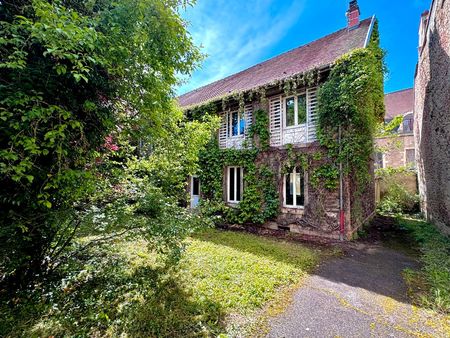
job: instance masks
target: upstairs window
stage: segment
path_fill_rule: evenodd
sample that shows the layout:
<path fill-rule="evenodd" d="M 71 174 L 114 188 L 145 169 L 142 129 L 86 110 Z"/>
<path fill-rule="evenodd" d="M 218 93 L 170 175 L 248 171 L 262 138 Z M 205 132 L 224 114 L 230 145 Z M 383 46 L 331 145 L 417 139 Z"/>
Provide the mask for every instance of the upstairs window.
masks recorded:
<path fill-rule="evenodd" d="M 228 134 L 227 132 L 228 137 L 244 136 L 246 124 L 245 118 L 245 116 L 244 112 L 243 112 L 233 111 L 235 112 L 230 112 L 228 118 Z"/>
<path fill-rule="evenodd" d="M 406 133 L 412 133 L 413 131 L 413 114 L 408 114 L 404 116 L 403 123 L 403 132 Z"/>
<path fill-rule="evenodd" d="M 227 168 L 228 173 L 227 174 L 227 188 L 228 202 L 233 203 L 238 203 L 241 201 L 243 192 L 243 167 L 237 167 L 233 166 Z"/>
<path fill-rule="evenodd" d="M 302 171 L 296 168 L 294 168 L 293 172 L 289 173 L 284 176 L 284 206 L 294 208 L 303 208 L 305 203 L 305 184 L 304 175 Z"/>
<path fill-rule="evenodd" d="M 292 127 L 301 125 L 306 124 L 307 120 L 307 106 L 306 93 L 304 94 L 298 95 L 286 98 L 285 101 L 285 127 Z"/>

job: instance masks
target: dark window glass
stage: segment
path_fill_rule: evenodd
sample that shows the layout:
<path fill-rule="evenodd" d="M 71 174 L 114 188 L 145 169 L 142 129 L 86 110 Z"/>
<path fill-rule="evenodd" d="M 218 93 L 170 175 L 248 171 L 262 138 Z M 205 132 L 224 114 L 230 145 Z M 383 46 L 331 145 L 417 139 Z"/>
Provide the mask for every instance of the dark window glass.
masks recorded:
<path fill-rule="evenodd" d="M 293 196 L 294 195 L 293 188 L 294 188 L 293 181 L 293 174 L 287 174 L 285 177 L 285 188 L 286 202 L 285 200 L 286 205 L 292 206 L 294 201 Z"/>
<path fill-rule="evenodd" d="M 241 200 L 242 187 L 241 186 L 241 169 L 243 168 L 236 168 L 236 182 L 237 186 L 236 193 L 236 200 L 239 201 Z"/>
<path fill-rule="evenodd" d="M 287 127 L 296 125 L 295 124 L 295 103 L 294 98 L 288 98 L 290 99 L 286 99 L 286 125 Z"/>
<path fill-rule="evenodd" d="M 230 137 L 230 118 L 229 114 L 226 114 L 226 119 L 227 133 L 227 137 Z"/>
<path fill-rule="evenodd" d="M 231 123 L 232 125 L 231 130 L 232 128 L 232 136 L 237 136 L 238 134 L 238 112 L 233 112 L 232 115 L 232 119 Z"/>
<path fill-rule="evenodd" d="M 307 110 L 306 99 L 306 95 L 302 95 L 298 96 L 298 120 L 298 124 L 302 124 L 306 123 L 307 119 Z"/>
<path fill-rule="evenodd" d="M 304 177 L 300 173 L 296 173 L 295 176 L 296 176 L 295 181 L 296 179 L 296 206 L 304 206 Z"/>
<path fill-rule="evenodd" d="M 240 113 L 240 135 L 243 135 L 245 131 L 245 115 L 244 113 Z"/>
<path fill-rule="evenodd" d="M 199 194 L 200 189 L 200 185 L 199 178 L 197 177 L 193 177 L 193 195 L 198 196 Z"/>
<path fill-rule="evenodd" d="M 229 199 L 230 201 L 234 201 L 235 199 L 235 168 L 229 168 Z"/>

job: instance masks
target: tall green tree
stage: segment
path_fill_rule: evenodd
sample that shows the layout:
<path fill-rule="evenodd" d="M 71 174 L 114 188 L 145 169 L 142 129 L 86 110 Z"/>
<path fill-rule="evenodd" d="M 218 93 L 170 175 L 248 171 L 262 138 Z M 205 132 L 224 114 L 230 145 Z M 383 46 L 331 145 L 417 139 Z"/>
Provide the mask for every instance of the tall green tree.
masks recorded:
<path fill-rule="evenodd" d="M 0 274 L 2 279 L 11 279 L 22 285 L 34 274 L 45 270 L 52 255 L 57 254 L 72 241 L 81 222 L 78 216 L 96 192 L 98 181 L 106 177 L 98 168 L 99 159 L 107 159 L 104 154 L 117 151 L 116 138 L 140 141 L 154 145 L 170 131 L 166 123 L 173 123 L 173 111 L 174 87 L 180 74 L 187 75 L 193 71 L 201 58 L 179 14 L 180 8 L 190 5 L 190 1 L 164 0 L 53 0 L 1 0 L 0 5 L 0 240 Z"/>

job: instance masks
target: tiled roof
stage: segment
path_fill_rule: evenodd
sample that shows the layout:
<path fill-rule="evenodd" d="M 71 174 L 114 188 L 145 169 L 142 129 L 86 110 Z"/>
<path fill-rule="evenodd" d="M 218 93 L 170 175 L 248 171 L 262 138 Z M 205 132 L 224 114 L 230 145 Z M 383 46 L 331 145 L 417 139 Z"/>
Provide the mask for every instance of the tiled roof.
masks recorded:
<path fill-rule="evenodd" d="M 406 89 L 386 94 L 384 99 L 385 103 L 386 112 L 385 117 L 386 120 L 390 120 L 399 115 L 402 115 L 408 112 L 412 112 L 414 105 L 414 93 L 413 88 L 409 88 L 411 89 Z"/>
<path fill-rule="evenodd" d="M 364 19 L 357 28 L 349 30 L 345 28 L 308 44 L 299 47 L 220 80 L 207 85 L 182 95 L 178 98 L 179 102 L 182 107 L 194 106 L 217 98 L 218 99 L 234 92 L 240 92 L 256 88 L 291 76 L 309 71 L 318 68 L 330 65 L 341 56 L 354 49 L 364 47 L 371 25 L 372 19 Z"/>

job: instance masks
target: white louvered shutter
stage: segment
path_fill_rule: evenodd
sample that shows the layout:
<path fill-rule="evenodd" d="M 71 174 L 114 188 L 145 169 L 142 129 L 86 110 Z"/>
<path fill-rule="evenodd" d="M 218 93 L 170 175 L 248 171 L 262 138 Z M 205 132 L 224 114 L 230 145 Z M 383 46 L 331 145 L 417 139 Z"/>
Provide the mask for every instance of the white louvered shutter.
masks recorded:
<path fill-rule="evenodd" d="M 308 89 L 307 94 L 307 109 L 308 117 L 307 115 L 308 120 L 307 127 L 307 136 L 308 142 L 312 142 L 316 140 L 317 139 L 316 134 L 317 118 L 317 88 L 312 88 L 314 89 Z"/>
<path fill-rule="evenodd" d="M 281 115 L 282 117 L 282 100 L 280 95 L 279 97 L 271 98 L 269 101 L 269 107 L 270 129 L 269 127 L 270 133 L 270 146 L 276 147 L 281 146 L 281 142 L 282 136 L 281 134 L 282 130 Z"/>
<path fill-rule="evenodd" d="M 219 129 L 219 147 L 222 148 L 226 148 L 227 140 L 227 128 L 228 114 L 227 112 L 218 113 L 221 118 L 221 121 Z"/>
<path fill-rule="evenodd" d="M 252 123 L 253 107 L 252 105 L 246 105 L 244 108 L 244 114 L 246 122 L 245 135 L 246 139 L 247 138 L 249 129 Z"/>

